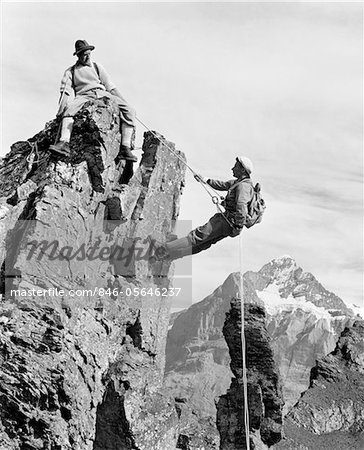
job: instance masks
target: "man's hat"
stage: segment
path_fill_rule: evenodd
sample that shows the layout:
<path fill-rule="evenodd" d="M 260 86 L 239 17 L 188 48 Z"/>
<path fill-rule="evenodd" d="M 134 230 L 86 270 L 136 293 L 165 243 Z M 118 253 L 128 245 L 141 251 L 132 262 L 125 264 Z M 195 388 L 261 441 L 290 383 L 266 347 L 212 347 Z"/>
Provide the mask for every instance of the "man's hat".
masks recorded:
<path fill-rule="evenodd" d="M 236 159 L 243 167 L 248 173 L 249 175 L 252 173 L 253 169 L 253 165 L 252 161 L 248 158 L 243 156 L 238 156 Z"/>
<path fill-rule="evenodd" d="M 93 46 L 88 44 L 86 40 L 77 40 L 75 43 L 75 51 L 73 54 L 73 55 L 77 55 L 82 52 L 86 50 L 93 50 L 96 48 Z"/>

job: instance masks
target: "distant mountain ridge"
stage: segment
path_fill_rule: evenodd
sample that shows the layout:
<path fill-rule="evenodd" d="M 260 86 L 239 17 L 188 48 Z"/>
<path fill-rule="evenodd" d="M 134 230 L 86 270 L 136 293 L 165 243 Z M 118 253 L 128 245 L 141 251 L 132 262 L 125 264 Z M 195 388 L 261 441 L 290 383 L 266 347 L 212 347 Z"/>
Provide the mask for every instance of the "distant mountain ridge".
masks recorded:
<path fill-rule="evenodd" d="M 250 271 L 244 274 L 243 280 L 244 292 L 244 302 L 264 306 L 267 314 L 266 325 L 271 338 L 276 361 L 279 367 L 283 386 L 284 398 L 287 409 L 297 401 L 302 391 L 306 390 L 309 384 L 310 371 L 318 357 L 324 356 L 334 349 L 337 340 L 344 327 L 353 324 L 355 313 L 337 295 L 325 289 L 313 275 L 303 271 L 290 256 L 284 256 L 270 261 L 257 272 Z M 240 292 L 240 273 L 232 273 L 214 292 L 200 302 L 194 304 L 186 310 L 174 314 L 167 339 L 165 384 L 175 396 L 186 398 L 201 417 L 215 417 L 216 412 L 214 398 L 227 392 L 232 376 L 228 350 L 222 331 L 226 313 L 229 309 L 231 299 Z"/>
<path fill-rule="evenodd" d="M 324 356 L 334 349 L 337 340 L 344 327 L 353 324 L 355 314 L 352 309 L 347 306 L 343 300 L 333 293 L 325 289 L 311 273 L 304 272 L 290 256 L 285 256 L 273 260 L 264 266 L 258 273 L 248 272 L 247 276 L 254 280 L 257 295 L 264 303 L 267 314 L 267 328 L 273 342 L 275 357 L 280 369 L 286 406 L 286 410 L 298 400 L 299 394 L 308 387 L 310 370 L 318 357 Z"/>
<path fill-rule="evenodd" d="M 289 450 L 293 449 L 310 450 L 340 450 L 344 449 L 359 450 L 364 449 L 364 320 L 358 320 L 350 327 L 345 328 L 340 337 L 333 352 L 318 360 L 311 371 L 309 388 L 302 395 L 298 402 L 291 409 L 285 420 L 285 439 L 276 446 L 277 450 Z"/>
<path fill-rule="evenodd" d="M 274 259 L 262 267 L 258 273 L 248 272 L 248 276 L 252 276 L 255 282 L 257 291 L 262 291 L 272 285 L 277 286 L 281 299 L 286 299 L 292 296 L 296 301 L 302 298 L 305 302 L 309 302 L 317 307 L 326 309 L 334 315 L 338 313 L 351 316 L 354 315 L 353 310 L 347 306 L 343 300 L 333 293 L 325 289 L 322 285 L 311 273 L 303 271 L 290 256 L 282 256 L 284 257 Z M 267 301 L 263 299 L 265 304 Z"/>

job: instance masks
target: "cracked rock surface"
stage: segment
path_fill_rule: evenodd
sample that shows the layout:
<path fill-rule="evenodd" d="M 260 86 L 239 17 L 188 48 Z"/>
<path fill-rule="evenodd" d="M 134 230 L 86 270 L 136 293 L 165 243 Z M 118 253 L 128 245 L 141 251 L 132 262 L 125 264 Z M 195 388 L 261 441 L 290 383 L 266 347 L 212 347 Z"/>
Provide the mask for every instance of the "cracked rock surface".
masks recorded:
<path fill-rule="evenodd" d="M 162 389 L 165 344 L 168 327 L 170 299 L 156 294 L 156 290 L 170 287 L 172 268 L 167 264 L 151 263 L 148 257 L 153 242 L 163 242 L 167 234 L 172 231 L 179 207 L 179 199 L 184 181 L 184 165 L 166 147 L 164 138 L 157 139 L 150 133 L 145 133 L 142 160 L 134 174 L 131 162 L 115 163 L 120 144 L 120 127 L 117 108 L 103 99 L 85 106 L 77 116 L 70 145 L 71 157 L 62 161 L 51 158 L 48 147 L 54 142 L 58 127 L 56 121 L 48 123 L 43 131 L 27 141 L 15 143 L 0 167 L 0 250 L 2 302 L 0 314 L 0 449 L 5 450 L 51 450 L 175 449 L 178 438 L 178 417 L 174 401 Z M 110 255 L 110 249 L 127 250 L 127 258 Z M 143 254 L 129 251 L 142 242 Z M 50 289 L 64 290 L 64 295 L 54 295 Z M 141 288 L 149 289 L 149 295 L 141 295 Z M 35 246 L 43 240 L 48 241 L 44 247 Z M 36 289 L 42 289 L 45 295 L 37 295 Z M 29 247 L 35 250 L 30 258 Z M 81 295 L 70 295 L 77 290 Z"/>
<path fill-rule="evenodd" d="M 246 341 L 247 385 L 249 412 L 249 430 L 250 448 L 254 450 L 265 449 L 280 441 L 282 435 L 283 405 L 283 399 L 278 370 L 274 358 L 270 339 L 265 326 L 265 312 L 263 307 L 255 304 L 244 304 L 244 322 Z M 226 315 L 223 331 L 228 346 L 231 359 L 231 367 L 234 377 L 226 394 L 221 396 L 217 403 L 217 427 L 221 436 L 220 450 L 242 450 L 247 448 L 245 438 L 244 409 L 242 347 L 241 340 L 241 301 L 233 298 L 230 310 Z"/>
<path fill-rule="evenodd" d="M 364 321 L 356 321 L 353 326 L 345 328 L 338 341 L 335 350 L 328 355 L 318 360 L 315 367 L 311 370 L 310 385 L 309 389 L 303 393 L 300 399 L 287 415 L 284 431 L 285 437 L 275 448 L 284 450 L 293 449 L 308 450 L 325 449 L 336 450 L 343 449 L 358 450 L 364 448 Z"/>

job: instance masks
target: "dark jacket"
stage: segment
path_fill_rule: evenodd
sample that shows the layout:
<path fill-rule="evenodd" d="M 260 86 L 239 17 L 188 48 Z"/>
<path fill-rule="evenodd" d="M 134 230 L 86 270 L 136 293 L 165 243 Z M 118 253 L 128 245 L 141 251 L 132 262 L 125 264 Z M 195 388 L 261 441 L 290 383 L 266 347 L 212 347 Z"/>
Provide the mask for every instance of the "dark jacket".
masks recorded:
<path fill-rule="evenodd" d="M 227 218 L 238 227 L 242 227 L 244 225 L 245 219 L 248 213 L 248 204 L 252 198 L 254 190 L 252 182 L 249 176 L 247 176 L 241 179 L 233 179 L 225 182 L 223 181 L 208 179 L 207 182 L 213 189 L 224 191 L 228 191 L 223 204 L 225 208 Z"/>

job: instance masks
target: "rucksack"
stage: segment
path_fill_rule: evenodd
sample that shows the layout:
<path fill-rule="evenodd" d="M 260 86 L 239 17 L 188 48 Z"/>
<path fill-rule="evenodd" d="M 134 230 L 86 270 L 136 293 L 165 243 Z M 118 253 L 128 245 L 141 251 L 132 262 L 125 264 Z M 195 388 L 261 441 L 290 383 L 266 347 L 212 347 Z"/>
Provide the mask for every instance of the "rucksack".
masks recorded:
<path fill-rule="evenodd" d="M 261 222 L 263 217 L 264 212 L 266 208 L 265 200 L 261 196 L 261 187 L 259 183 L 256 183 L 253 191 L 253 195 L 251 201 L 247 204 L 248 210 L 248 214 L 246 218 L 245 225 L 248 229 L 249 228 L 256 224 Z"/>

